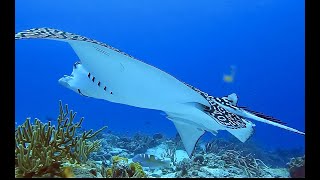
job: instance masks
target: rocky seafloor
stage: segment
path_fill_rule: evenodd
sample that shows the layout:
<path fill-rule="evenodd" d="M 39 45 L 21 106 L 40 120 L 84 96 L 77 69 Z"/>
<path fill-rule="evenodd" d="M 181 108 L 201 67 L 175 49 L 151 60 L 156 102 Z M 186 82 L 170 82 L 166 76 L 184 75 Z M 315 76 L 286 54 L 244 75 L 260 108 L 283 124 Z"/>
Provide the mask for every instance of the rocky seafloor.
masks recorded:
<path fill-rule="evenodd" d="M 81 167 L 76 168 L 74 172 L 75 177 L 90 177 L 95 178 L 104 177 L 99 171 L 104 168 L 112 167 L 112 157 L 118 156 L 123 157 L 128 159 L 128 164 L 132 162 L 132 158 L 137 154 L 151 154 L 156 156 L 160 159 L 170 160 L 170 167 L 161 167 L 155 168 L 143 167 L 143 170 L 148 178 L 198 178 L 221 178 L 225 177 L 244 178 L 250 177 L 271 178 L 287 178 L 291 177 L 290 172 L 290 158 L 290 154 L 298 153 L 297 150 L 283 152 L 279 150 L 272 152 L 264 152 L 257 147 L 253 147 L 253 143 L 244 145 L 241 143 L 234 142 L 223 139 L 216 139 L 210 142 L 203 142 L 197 145 L 194 154 L 190 159 L 184 149 L 181 141 L 178 136 L 174 138 L 165 138 L 160 134 L 156 134 L 152 136 L 144 135 L 138 133 L 132 137 L 120 136 L 109 133 L 99 136 L 102 140 L 102 148 L 98 151 L 91 154 L 87 163 Z M 280 163 L 287 160 L 287 163 Z M 292 157 L 292 161 L 297 159 Z M 92 171 L 96 172 L 94 176 Z M 286 153 L 286 157 L 282 156 Z"/>

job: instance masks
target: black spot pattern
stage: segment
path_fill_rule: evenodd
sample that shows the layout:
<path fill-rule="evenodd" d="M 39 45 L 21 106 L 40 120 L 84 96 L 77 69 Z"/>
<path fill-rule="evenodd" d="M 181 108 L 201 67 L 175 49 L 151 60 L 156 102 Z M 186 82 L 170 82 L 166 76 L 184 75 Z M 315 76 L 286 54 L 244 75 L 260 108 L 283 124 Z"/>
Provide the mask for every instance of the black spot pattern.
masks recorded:
<path fill-rule="evenodd" d="M 96 44 L 110 49 L 124 55 L 137 60 L 137 59 L 132 56 L 113 47 L 104 43 L 98 41 L 82 36 L 73 33 L 65 32 L 60 30 L 49 28 L 35 28 L 27 30 L 15 34 L 15 39 L 17 40 L 22 39 L 39 38 L 62 39 L 71 40 L 84 41 Z M 110 55 L 105 51 L 96 47 L 94 47 L 96 50 L 106 55 Z"/>
<path fill-rule="evenodd" d="M 239 108 L 233 105 L 231 100 L 226 97 L 219 98 L 217 97 L 213 97 L 214 100 L 218 103 L 233 109 L 235 110 L 239 110 Z"/>
<path fill-rule="evenodd" d="M 186 83 L 183 83 L 201 95 L 208 101 L 211 106 L 212 107 L 207 108 L 206 111 L 208 114 L 209 115 L 220 124 L 229 128 L 233 129 L 246 128 L 246 124 L 243 118 L 235 114 L 228 111 L 224 108 L 220 106 L 219 105 L 215 100 L 216 99 L 212 96 L 210 96 L 206 93 Z"/>

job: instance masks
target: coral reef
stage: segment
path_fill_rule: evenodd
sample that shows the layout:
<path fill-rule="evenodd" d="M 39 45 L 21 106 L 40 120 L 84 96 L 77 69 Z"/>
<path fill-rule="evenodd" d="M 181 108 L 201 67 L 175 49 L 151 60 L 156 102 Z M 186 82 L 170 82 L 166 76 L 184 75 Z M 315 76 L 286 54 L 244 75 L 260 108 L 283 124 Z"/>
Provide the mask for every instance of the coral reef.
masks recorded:
<path fill-rule="evenodd" d="M 244 155 L 246 156 L 241 155 L 241 152 L 232 150 L 227 150 L 221 155 L 221 159 L 225 161 L 227 166 L 234 166 L 244 170 L 248 177 L 260 177 L 265 168 L 270 168 L 267 166 L 259 159 L 254 158 L 251 154 Z"/>
<path fill-rule="evenodd" d="M 139 163 L 135 163 L 133 162 L 129 164 L 128 163 L 128 159 L 123 157 L 117 156 L 113 156 L 112 159 L 112 167 L 110 168 L 105 169 L 104 165 L 103 167 L 102 165 L 101 173 L 103 177 L 112 178 L 142 178 L 147 177 L 146 173 L 143 171 L 142 167 Z"/>
<path fill-rule="evenodd" d="M 188 176 L 188 172 L 190 169 L 192 165 L 191 160 L 186 158 L 184 159 L 180 162 L 178 163 L 176 167 L 176 171 L 178 171 L 177 173 L 177 177 L 184 177 Z"/>
<path fill-rule="evenodd" d="M 165 138 L 163 134 L 157 133 L 152 135 L 148 135 L 137 133 L 133 136 L 118 134 L 114 134 L 109 131 L 105 133 L 100 133 L 105 127 L 102 128 L 96 132 L 91 131 L 85 131 L 81 126 L 83 119 L 82 117 L 79 122 L 74 123 L 75 113 L 66 106 L 62 106 L 62 102 L 60 102 L 59 116 L 56 125 L 50 122 L 44 123 L 37 119 L 32 125 L 29 118 L 21 125 L 16 128 L 16 177 L 41 177 L 112 178 L 168 177 L 173 178 L 182 178 L 233 177 L 237 178 L 260 177 L 304 177 L 304 157 L 296 158 L 292 159 L 288 164 L 289 168 L 285 168 L 283 164 L 288 157 L 299 157 L 292 155 L 301 153 L 301 149 L 278 149 L 270 151 L 263 149 L 252 140 L 245 143 L 242 143 L 233 139 L 223 139 L 217 138 L 209 142 L 201 140 L 197 145 L 193 156 L 189 157 L 183 146 L 179 134 L 172 138 Z M 132 162 L 136 154 L 144 154 L 151 155 L 167 161 L 170 166 L 159 165 L 156 169 L 155 167 L 146 163 L 136 161 Z"/>
<path fill-rule="evenodd" d="M 152 147 L 153 143 L 148 144 L 148 149 L 144 150 L 144 154 L 154 155 L 161 159 L 166 159 L 170 160 L 172 165 L 170 167 L 160 166 L 156 169 L 146 166 L 143 170 L 148 177 L 174 177 L 192 178 L 196 177 L 200 178 L 213 177 L 221 178 L 222 177 L 236 177 L 240 178 L 251 177 L 289 177 L 289 173 L 287 169 L 283 168 L 271 168 L 264 163 L 264 161 L 257 157 L 254 153 L 257 151 L 263 151 L 259 148 L 256 148 L 253 142 L 246 144 L 240 143 L 236 141 L 221 139 L 216 139 L 208 143 L 200 142 L 204 145 L 198 145 L 193 156 L 190 159 L 185 150 L 178 148 L 180 140 L 177 140 L 179 136 L 172 139 L 161 138 L 160 144 Z M 134 152 L 127 149 L 122 149 L 126 143 L 129 144 L 133 137 L 118 136 L 113 134 L 108 134 L 104 136 L 104 149 L 96 153 L 97 162 L 101 162 L 100 155 L 109 158 L 103 162 L 105 169 L 101 173 L 105 177 L 130 177 L 127 170 L 130 162 L 134 156 Z M 140 142 L 145 142 L 149 143 L 153 136 L 147 137 L 144 135 L 136 135 L 136 140 L 131 145 Z M 266 151 L 264 154 L 272 156 L 271 152 Z M 112 167 L 116 167 L 117 172 L 113 172 Z M 258 154 L 262 155 L 263 153 Z"/>
<path fill-rule="evenodd" d="M 103 127 L 94 133 L 92 133 L 93 130 L 83 132 L 82 135 L 77 136 L 77 130 L 80 129 L 84 118 L 81 118 L 78 123 L 72 123 L 77 113 L 70 110 L 69 112 L 67 104 L 64 109 L 62 103 L 63 102 L 59 101 L 59 115 L 57 119 L 57 128 L 49 122 L 47 123 L 42 123 L 39 119 L 35 119 L 34 125 L 30 123 L 30 118 L 27 118 L 25 122 L 17 127 L 15 131 L 15 155 L 16 177 L 37 177 L 48 176 L 52 177 L 59 176 L 63 176 L 63 169 L 61 164 L 65 162 L 76 163 L 85 163 L 87 160 L 90 153 L 97 150 L 100 146 L 100 139 L 92 142 L 88 140 L 94 137 L 107 127 Z"/>
<path fill-rule="evenodd" d="M 305 156 L 300 157 L 292 158 L 289 163 L 287 163 L 290 175 L 290 177 L 295 178 L 304 178 L 305 176 Z"/>
<path fill-rule="evenodd" d="M 240 152 L 240 150 L 242 154 L 254 154 L 255 159 L 259 159 L 262 161 L 269 167 L 277 168 L 286 166 L 286 163 L 293 157 L 303 156 L 304 152 L 303 147 L 291 149 L 280 148 L 274 149 L 269 150 L 263 147 L 263 145 L 259 144 L 251 139 L 250 139 L 245 143 L 243 143 L 231 136 L 229 139 L 224 139 L 218 138 L 206 143 L 205 143 L 204 147 L 200 147 L 198 143 L 196 149 L 200 153 L 209 153 L 220 154 L 225 151 L 232 150 Z"/>
<path fill-rule="evenodd" d="M 117 147 L 125 149 L 136 154 L 144 153 L 148 148 L 156 146 L 160 144 L 162 138 L 155 138 L 145 135 L 144 135 L 140 133 L 136 133 L 133 137 L 120 137 L 119 141 L 117 143 Z M 157 135 L 157 137 L 158 137 L 161 135 Z"/>

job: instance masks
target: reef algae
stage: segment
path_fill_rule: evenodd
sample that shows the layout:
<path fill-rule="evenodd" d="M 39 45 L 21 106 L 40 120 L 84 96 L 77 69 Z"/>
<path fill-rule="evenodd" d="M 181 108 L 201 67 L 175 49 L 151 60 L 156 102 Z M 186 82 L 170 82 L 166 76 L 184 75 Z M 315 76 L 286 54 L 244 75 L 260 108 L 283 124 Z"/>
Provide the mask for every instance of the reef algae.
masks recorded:
<path fill-rule="evenodd" d="M 94 130 L 86 131 L 79 135 L 77 134 L 77 130 L 80 129 L 84 118 L 82 117 L 78 123 L 73 123 L 73 121 L 77 113 L 72 110 L 68 111 L 68 105 L 63 106 L 61 101 L 59 102 L 59 115 L 57 119 L 57 127 L 50 122 L 46 123 L 42 123 L 39 119 L 35 119 L 34 124 L 29 123 L 31 118 L 27 118 L 25 122 L 17 127 L 15 131 L 15 159 L 16 177 L 63 177 L 70 176 L 72 169 L 67 169 L 63 168 L 62 163 L 68 162 L 72 164 L 82 163 L 86 162 L 90 153 L 99 149 L 100 145 L 100 140 L 96 140 L 92 142 L 88 141 L 106 128 L 106 126 L 93 133 L 91 132 Z M 64 175 L 68 172 L 69 175 Z"/>

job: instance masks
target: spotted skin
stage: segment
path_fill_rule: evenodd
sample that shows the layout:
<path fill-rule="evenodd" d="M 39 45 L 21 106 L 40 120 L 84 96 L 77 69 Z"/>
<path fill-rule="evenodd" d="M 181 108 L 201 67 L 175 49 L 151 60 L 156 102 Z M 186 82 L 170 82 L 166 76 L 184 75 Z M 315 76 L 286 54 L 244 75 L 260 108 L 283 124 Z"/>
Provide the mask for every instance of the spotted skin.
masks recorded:
<path fill-rule="evenodd" d="M 216 101 L 216 98 L 215 98 L 200 90 L 186 83 L 183 84 L 185 84 L 192 89 L 201 95 L 208 101 L 211 106 L 206 111 L 214 120 L 225 127 L 233 129 L 246 128 L 246 123 L 243 118 L 235 114 L 228 111 L 224 108 L 220 106 L 219 105 Z"/>
<path fill-rule="evenodd" d="M 220 98 L 216 97 L 213 97 L 214 101 L 218 103 L 218 104 L 222 104 L 222 105 L 226 106 L 235 110 L 239 110 L 240 109 L 232 104 L 232 100 L 228 99 L 228 97 L 224 97 Z"/>
<path fill-rule="evenodd" d="M 32 29 L 27 30 L 17 33 L 16 32 L 15 38 L 16 40 L 21 39 L 39 38 L 56 39 L 75 40 L 79 41 L 83 41 L 92 43 L 103 46 L 117 52 L 134 59 L 137 59 L 132 56 L 113 47 L 101 42 L 79 35 L 55 29 L 49 28 L 34 28 Z M 108 53 L 96 47 L 95 48 L 96 50 L 107 55 L 108 55 Z"/>

